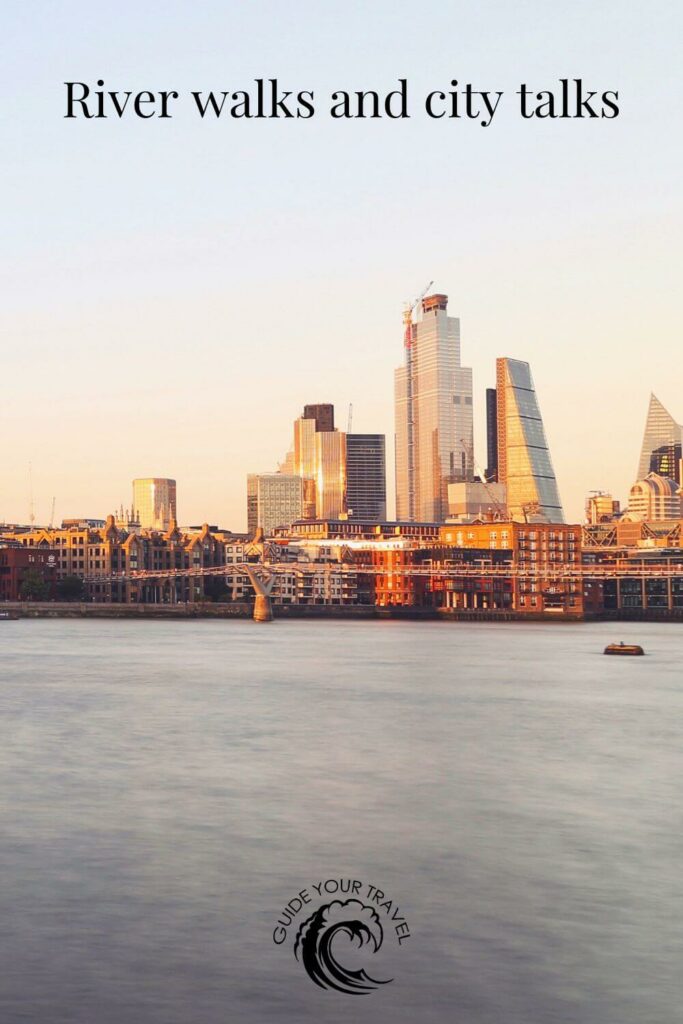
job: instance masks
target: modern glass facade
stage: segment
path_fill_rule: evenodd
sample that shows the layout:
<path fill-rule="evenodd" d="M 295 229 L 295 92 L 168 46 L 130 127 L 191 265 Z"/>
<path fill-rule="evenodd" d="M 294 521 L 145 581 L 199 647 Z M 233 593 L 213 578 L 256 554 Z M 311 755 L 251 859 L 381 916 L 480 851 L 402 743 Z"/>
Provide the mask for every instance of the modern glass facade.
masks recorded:
<path fill-rule="evenodd" d="M 168 530 L 171 520 L 177 521 L 176 488 L 176 481 L 168 478 L 138 478 L 133 481 L 133 514 L 138 518 L 141 528 L 145 529 Z"/>
<path fill-rule="evenodd" d="M 564 523 L 564 516 L 550 454 L 530 369 L 529 363 L 501 357 L 496 363 L 498 448 L 498 480 L 507 486 L 508 515 L 515 521 L 534 521 L 552 523 Z"/>
<path fill-rule="evenodd" d="M 386 520 L 386 477 L 385 454 L 385 436 L 381 434 L 346 434 L 346 508 L 350 517 L 366 522 L 371 521 L 381 522 Z"/>
<path fill-rule="evenodd" d="M 663 446 L 681 444 L 683 437 L 683 429 L 673 418 L 655 395 L 651 393 L 638 469 L 636 480 L 642 480 L 650 473 L 652 453 Z"/>
<path fill-rule="evenodd" d="M 422 319 L 414 324 L 411 310 L 404 317 L 405 364 L 395 371 L 396 491 L 397 519 L 401 521 L 444 521 L 448 510 L 448 483 L 473 479 L 473 437 L 472 370 L 461 366 L 459 319 L 447 315 L 447 295 L 435 294 L 422 299 Z"/>
<path fill-rule="evenodd" d="M 316 515 L 318 519 L 336 518 L 346 510 L 346 434 L 338 431 L 325 431 L 315 433 L 316 457 Z"/>
<path fill-rule="evenodd" d="M 277 527 L 287 526 L 302 518 L 303 506 L 303 480 L 300 476 L 275 473 L 249 474 L 247 481 L 248 532 L 252 537 L 259 526 L 267 536 Z"/>
<path fill-rule="evenodd" d="M 650 458 L 650 472 L 655 474 L 675 480 L 679 485 L 683 484 L 683 467 L 681 461 L 683 457 L 683 448 L 681 444 L 672 443 L 661 446 L 653 451 Z"/>
<path fill-rule="evenodd" d="M 498 439 L 497 416 L 497 396 L 495 388 L 486 388 L 486 422 L 487 456 L 486 481 L 495 482 L 498 478 L 498 454 L 497 447 Z"/>

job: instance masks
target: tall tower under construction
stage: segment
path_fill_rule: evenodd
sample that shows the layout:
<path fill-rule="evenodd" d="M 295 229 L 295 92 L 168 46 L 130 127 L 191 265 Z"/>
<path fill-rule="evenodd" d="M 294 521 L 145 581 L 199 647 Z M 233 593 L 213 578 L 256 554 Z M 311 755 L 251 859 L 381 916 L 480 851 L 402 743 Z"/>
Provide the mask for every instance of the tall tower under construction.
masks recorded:
<path fill-rule="evenodd" d="M 448 297 L 443 294 L 430 294 L 412 305 L 404 312 L 404 365 L 395 371 L 396 513 L 398 521 L 440 522 L 448 515 L 448 483 L 473 480 L 473 435 L 472 370 L 461 365 L 460 338 L 460 320 L 447 314 Z"/>

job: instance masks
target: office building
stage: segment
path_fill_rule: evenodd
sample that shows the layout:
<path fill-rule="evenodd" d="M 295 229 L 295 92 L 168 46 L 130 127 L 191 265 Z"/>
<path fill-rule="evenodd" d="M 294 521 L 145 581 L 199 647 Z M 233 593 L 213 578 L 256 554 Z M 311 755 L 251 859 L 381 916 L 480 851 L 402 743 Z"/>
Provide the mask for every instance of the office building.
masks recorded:
<path fill-rule="evenodd" d="M 497 416 L 497 394 L 495 388 L 486 388 L 486 427 L 487 449 L 487 467 L 485 473 L 487 481 L 494 482 L 498 480 L 498 453 L 497 449 L 498 439 Z"/>
<path fill-rule="evenodd" d="M 134 514 L 143 529 L 168 530 L 170 523 L 177 520 L 176 489 L 176 481 L 168 478 L 138 478 L 133 481 L 133 506 Z"/>
<path fill-rule="evenodd" d="M 629 520 L 644 521 L 678 520 L 683 516 L 683 504 L 680 485 L 674 480 L 651 473 L 642 480 L 636 482 L 630 490 L 628 516 Z"/>
<path fill-rule="evenodd" d="M 315 430 L 319 432 L 331 432 L 335 430 L 334 421 L 334 405 L 326 403 L 319 404 L 310 404 L 304 406 L 303 419 L 311 419 L 315 421 Z"/>
<path fill-rule="evenodd" d="M 498 452 L 498 481 L 506 485 L 508 513 L 514 521 L 564 523 L 564 516 L 529 363 L 507 358 L 499 358 L 496 363 Z"/>
<path fill-rule="evenodd" d="M 276 527 L 286 527 L 303 517 L 303 480 L 300 476 L 277 473 L 266 473 L 264 474 L 249 474 L 247 480 L 247 507 L 249 536 L 253 536 L 258 528 L 262 528 L 266 535 L 270 535 Z"/>
<path fill-rule="evenodd" d="M 346 434 L 346 508 L 349 516 L 360 520 L 381 522 L 386 520 L 386 487 L 385 436 L 381 434 L 350 434 Z"/>
<path fill-rule="evenodd" d="M 596 491 L 591 493 L 586 500 L 586 523 L 589 525 L 598 525 L 615 521 L 621 516 L 620 502 L 614 499 L 611 494 Z"/>
<path fill-rule="evenodd" d="M 404 313 L 404 365 L 395 371 L 396 489 L 397 519 L 401 521 L 443 521 L 448 511 L 448 483 L 473 479 L 473 439 L 472 370 L 461 365 L 459 318 L 447 316 L 447 295 L 433 293 L 420 301 L 420 320 L 414 323 L 413 306 Z"/>
<path fill-rule="evenodd" d="M 487 520 L 496 519 L 503 519 L 507 517 L 506 494 L 506 489 L 504 485 L 496 482 L 485 482 L 479 480 L 471 482 L 452 483 L 448 485 L 448 522 L 456 521 L 467 522 L 477 519 Z"/>
<path fill-rule="evenodd" d="M 683 484 L 683 446 L 679 443 L 670 443 L 661 446 L 651 452 L 649 471 L 658 475 L 674 479 L 679 485 Z"/>
<path fill-rule="evenodd" d="M 683 428 L 673 418 L 655 395 L 651 393 L 637 475 L 637 481 L 643 481 L 651 470 L 651 461 L 653 453 L 663 447 L 673 445 L 681 445 L 683 438 Z"/>
<path fill-rule="evenodd" d="M 328 426 L 334 423 L 334 411 L 332 405 L 307 405 L 304 410 L 304 414 L 294 422 L 294 441 L 292 457 L 287 458 L 287 466 L 304 481 L 302 518 L 333 518 L 345 512 L 346 504 L 346 435 L 333 428 L 329 430 L 319 430 L 317 425 Z"/>
<path fill-rule="evenodd" d="M 315 457 L 316 461 L 315 490 L 315 498 L 316 518 L 321 519 L 335 518 L 346 512 L 346 434 L 336 431 L 317 431 L 315 435 Z"/>

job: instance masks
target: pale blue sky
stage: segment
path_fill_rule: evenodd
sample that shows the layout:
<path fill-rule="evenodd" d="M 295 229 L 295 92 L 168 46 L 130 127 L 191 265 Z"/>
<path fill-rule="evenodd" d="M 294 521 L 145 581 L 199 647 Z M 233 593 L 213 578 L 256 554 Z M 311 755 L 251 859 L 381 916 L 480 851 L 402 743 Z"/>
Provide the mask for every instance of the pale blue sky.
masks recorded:
<path fill-rule="evenodd" d="M 483 390 L 492 383 L 496 355 L 531 361 L 566 510 L 576 519 L 589 488 L 611 488 L 624 499 L 633 480 L 649 392 L 652 388 L 675 416 L 683 418 L 683 348 L 680 337 L 681 139 L 681 4 L 620 2 L 302 2 L 89 3 L 5 0 L 3 5 L 1 282 L 0 520 L 27 520 L 28 461 L 32 461 L 37 519 L 47 520 L 54 494 L 58 516 L 102 516 L 129 497 L 134 476 L 171 475 L 178 479 L 180 519 L 245 527 L 245 473 L 273 469 L 288 447 L 292 421 L 305 402 L 334 401 L 342 426 L 353 401 L 355 429 L 393 432 L 393 368 L 401 362 L 401 305 L 433 278 L 462 322 L 463 361 L 474 368 L 477 459 L 485 464 Z M 309 121 L 200 121 L 188 91 L 250 88 L 255 77 L 277 77 L 284 88 L 315 90 L 318 113 Z M 100 76 L 109 89 L 177 89 L 173 120 L 66 121 L 64 80 L 94 81 Z M 538 89 L 557 87 L 559 77 L 581 77 L 590 89 L 619 89 L 621 113 L 617 120 L 523 122 L 514 92 L 523 80 Z M 335 89 L 393 89 L 401 76 L 409 79 L 411 120 L 335 123 L 326 116 L 327 96 Z M 449 87 L 450 78 L 506 93 L 492 125 L 425 118 L 420 103 L 429 90 Z"/>

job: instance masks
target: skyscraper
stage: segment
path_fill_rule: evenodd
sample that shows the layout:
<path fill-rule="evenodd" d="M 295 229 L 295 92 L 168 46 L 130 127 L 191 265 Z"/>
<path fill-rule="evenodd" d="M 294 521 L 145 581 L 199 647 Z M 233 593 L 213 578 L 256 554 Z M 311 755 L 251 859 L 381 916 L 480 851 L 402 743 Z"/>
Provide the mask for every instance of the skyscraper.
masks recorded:
<path fill-rule="evenodd" d="M 302 518 L 303 506 L 303 482 L 302 477 L 280 473 L 267 473 L 263 474 L 249 474 L 247 480 L 247 497 L 248 531 L 252 536 L 260 526 L 267 536 L 277 527 L 288 526 Z"/>
<path fill-rule="evenodd" d="M 486 480 L 495 483 L 498 479 L 498 453 L 497 449 L 498 439 L 497 414 L 497 396 L 495 388 L 486 388 L 486 426 L 487 448 L 487 457 Z"/>
<path fill-rule="evenodd" d="M 316 511 L 316 519 L 336 519 L 346 510 L 346 434 L 335 430 L 333 431 L 319 431 L 315 433 L 316 451 L 316 475 L 315 479 Z"/>
<path fill-rule="evenodd" d="M 335 518 L 345 511 L 346 479 L 346 435 L 334 429 L 328 430 L 317 430 L 318 422 L 327 427 L 334 422 L 333 405 L 305 406 L 304 414 L 294 422 L 294 441 L 293 458 L 287 461 L 293 472 L 304 480 L 303 518 Z"/>
<path fill-rule="evenodd" d="M 168 478 L 138 478 L 133 481 L 133 515 L 137 515 L 141 528 L 145 529 L 168 530 L 171 520 L 177 520 L 176 491 L 176 481 Z"/>
<path fill-rule="evenodd" d="M 367 522 L 386 520 L 386 478 L 385 455 L 385 436 L 381 434 L 346 434 L 346 507 L 350 517 Z"/>
<path fill-rule="evenodd" d="M 496 362 L 498 451 L 498 481 L 506 485 L 508 513 L 513 520 L 564 523 L 564 516 L 529 363 L 507 358 L 499 358 Z"/>
<path fill-rule="evenodd" d="M 683 437 L 683 429 L 673 418 L 655 395 L 651 393 L 637 475 L 636 479 L 640 481 L 646 477 L 650 471 L 651 457 L 653 452 L 663 446 L 681 444 Z"/>
<path fill-rule="evenodd" d="M 444 521 L 448 511 L 448 483 L 473 479 L 473 439 L 472 370 L 461 366 L 459 318 L 447 316 L 447 295 L 433 294 L 421 300 L 421 320 L 413 323 L 413 307 L 404 314 L 404 339 L 405 365 L 395 370 L 396 488 L 397 520 L 402 521 Z"/>

